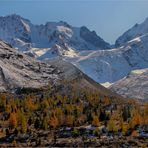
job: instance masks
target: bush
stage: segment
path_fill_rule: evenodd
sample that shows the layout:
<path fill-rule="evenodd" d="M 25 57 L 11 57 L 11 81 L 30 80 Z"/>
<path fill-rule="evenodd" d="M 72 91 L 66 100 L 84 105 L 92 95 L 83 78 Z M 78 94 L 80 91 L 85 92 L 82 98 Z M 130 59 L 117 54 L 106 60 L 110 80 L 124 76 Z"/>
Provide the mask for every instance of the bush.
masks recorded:
<path fill-rule="evenodd" d="M 75 127 L 72 132 L 73 137 L 75 137 L 79 136 L 79 132 Z"/>
<path fill-rule="evenodd" d="M 17 143 L 16 140 L 13 140 L 12 143 L 12 147 L 17 147 Z"/>
<path fill-rule="evenodd" d="M 131 135 L 133 137 L 137 137 L 139 135 L 137 131 L 135 130 L 134 130 Z"/>

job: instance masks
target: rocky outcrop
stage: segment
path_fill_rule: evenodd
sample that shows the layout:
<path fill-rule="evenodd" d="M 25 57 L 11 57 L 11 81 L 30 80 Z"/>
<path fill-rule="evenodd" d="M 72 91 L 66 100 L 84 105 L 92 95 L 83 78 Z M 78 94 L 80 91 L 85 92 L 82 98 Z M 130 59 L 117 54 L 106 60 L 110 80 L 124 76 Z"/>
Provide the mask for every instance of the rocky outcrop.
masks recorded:
<path fill-rule="evenodd" d="M 128 76 L 120 80 L 115 83 L 110 87 L 111 89 L 112 90 L 125 97 L 136 99 L 141 99 L 145 101 L 148 101 L 148 68 L 144 69 L 141 69 L 135 70 L 130 73 L 129 74 Z"/>

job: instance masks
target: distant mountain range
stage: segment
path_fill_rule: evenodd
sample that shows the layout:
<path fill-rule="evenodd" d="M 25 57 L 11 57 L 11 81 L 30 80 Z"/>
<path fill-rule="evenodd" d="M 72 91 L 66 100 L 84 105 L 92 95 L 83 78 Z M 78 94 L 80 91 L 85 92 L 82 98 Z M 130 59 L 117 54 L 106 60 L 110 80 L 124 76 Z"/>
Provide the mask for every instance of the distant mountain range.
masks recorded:
<path fill-rule="evenodd" d="M 29 20 L 25 19 L 20 16 L 14 14 L 9 16 L 0 17 L 0 39 L 5 41 L 12 45 L 12 47 L 18 49 L 27 54 L 40 60 L 46 60 L 55 59 L 59 58 L 72 63 L 86 74 L 96 81 L 113 90 L 124 96 L 135 98 L 144 99 L 148 99 L 148 93 L 145 88 L 148 86 L 147 81 L 148 76 L 141 73 L 137 75 L 129 74 L 132 70 L 139 70 L 148 68 L 148 17 L 142 24 L 137 24 L 127 31 L 117 39 L 115 45 L 111 46 L 110 44 L 106 42 L 93 31 L 90 31 L 86 26 L 80 27 L 74 27 L 70 25 L 65 22 L 49 22 L 44 25 L 36 25 L 32 24 Z M 137 91 L 141 90 L 142 85 L 144 87 L 142 94 L 137 95 L 134 90 L 130 88 L 133 84 Z M 134 80 L 137 76 L 142 78 L 135 82 Z M 127 86 L 127 89 L 122 88 Z"/>
<path fill-rule="evenodd" d="M 12 45 L 12 46 L 20 49 L 25 52 L 30 52 L 37 57 L 42 58 L 42 59 L 47 57 L 49 58 L 55 56 L 74 56 L 76 50 L 96 50 L 110 48 L 110 44 L 106 42 L 95 33 L 95 31 L 91 31 L 87 28 L 85 26 L 79 27 L 81 28 L 71 26 L 65 22 L 48 22 L 44 25 L 36 25 L 32 24 L 29 20 L 25 19 L 18 15 L 14 15 L 4 17 L 0 17 L 0 38 L 6 41 Z"/>

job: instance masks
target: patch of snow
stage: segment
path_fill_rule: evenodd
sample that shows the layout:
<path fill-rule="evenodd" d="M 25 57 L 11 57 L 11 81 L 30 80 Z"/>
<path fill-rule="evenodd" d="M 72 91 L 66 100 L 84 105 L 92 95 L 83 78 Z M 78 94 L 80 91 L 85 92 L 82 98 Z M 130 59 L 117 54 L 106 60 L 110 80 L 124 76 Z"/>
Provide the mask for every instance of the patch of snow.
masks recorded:
<path fill-rule="evenodd" d="M 128 42 L 128 43 L 135 42 L 140 42 L 141 41 L 140 37 L 137 37 L 129 41 Z"/>
<path fill-rule="evenodd" d="M 147 71 L 147 69 L 140 69 L 136 70 L 133 70 L 132 73 L 135 74 L 139 74 L 139 75 Z"/>
<path fill-rule="evenodd" d="M 114 83 L 104 82 L 106 83 L 101 83 L 101 85 L 102 85 L 107 88 L 108 88 Z"/>
<path fill-rule="evenodd" d="M 50 48 L 33 48 L 30 50 L 34 52 L 32 53 L 34 53 L 39 57 L 45 54 L 45 52 L 46 54 L 48 50 L 49 52 Z"/>
<path fill-rule="evenodd" d="M 22 20 L 21 21 L 25 28 L 27 32 L 30 32 L 30 26 Z"/>

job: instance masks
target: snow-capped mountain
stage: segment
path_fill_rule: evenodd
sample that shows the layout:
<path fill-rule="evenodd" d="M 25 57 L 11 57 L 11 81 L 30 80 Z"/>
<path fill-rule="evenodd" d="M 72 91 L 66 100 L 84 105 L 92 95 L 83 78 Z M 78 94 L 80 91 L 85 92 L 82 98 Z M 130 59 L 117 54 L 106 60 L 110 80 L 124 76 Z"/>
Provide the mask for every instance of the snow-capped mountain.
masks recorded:
<path fill-rule="evenodd" d="M 147 99 L 148 101 L 148 68 L 144 69 L 135 70 L 131 71 L 129 75 L 124 78 L 120 80 L 113 84 L 110 88 L 114 91 L 125 97 L 131 98 L 135 99 L 134 98 L 142 99 L 146 101 Z"/>
<path fill-rule="evenodd" d="M 21 49 L 24 52 L 26 52 L 35 56 L 42 59 L 48 58 L 56 56 L 75 56 L 77 51 L 82 50 L 94 50 L 110 48 L 110 45 L 101 38 L 94 32 L 96 31 L 91 31 L 84 26 L 80 27 L 81 28 L 71 26 L 65 22 L 48 22 L 44 25 L 36 25 L 32 24 L 29 20 L 25 19 L 18 15 L 13 14 L 15 15 L 11 15 L 4 17 L 0 17 L 0 39 L 4 40 L 12 45 L 13 47 Z"/>

